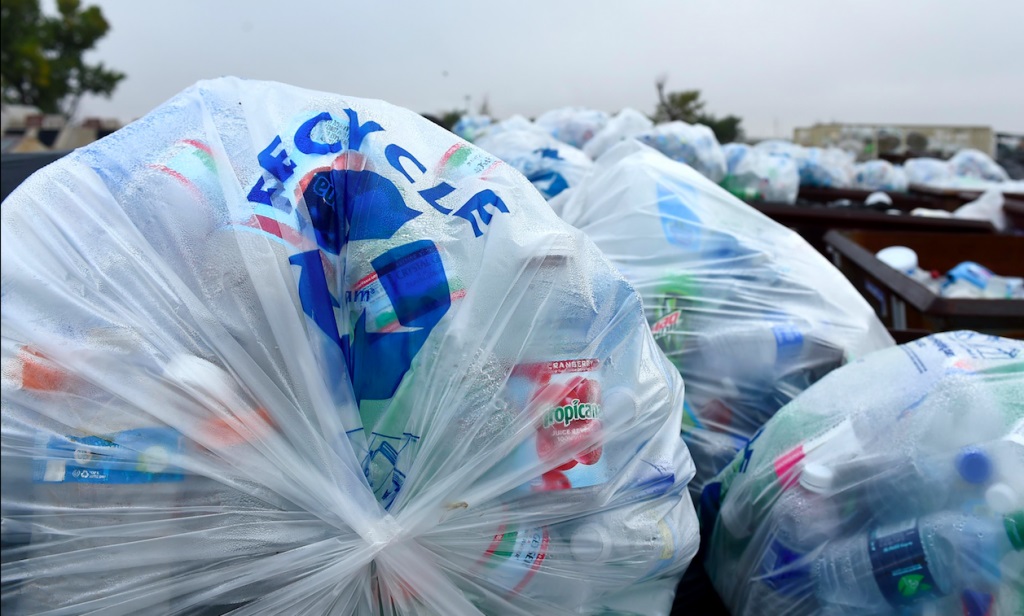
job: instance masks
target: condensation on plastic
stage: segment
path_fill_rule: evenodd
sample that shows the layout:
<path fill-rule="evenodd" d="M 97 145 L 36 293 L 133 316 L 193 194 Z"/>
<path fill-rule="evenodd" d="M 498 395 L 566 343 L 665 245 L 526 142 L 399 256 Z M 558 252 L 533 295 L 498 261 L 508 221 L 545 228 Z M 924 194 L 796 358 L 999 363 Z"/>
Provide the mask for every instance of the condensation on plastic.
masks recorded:
<path fill-rule="evenodd" d="M 681 120 L 657 125 L 652 129 L 635 136 L 637 140 L 661 152 L 673 160 L 685 163 L 692 167 L 715 183 L 720 182 L 726 175 L 726 160 L 721 147 L 713 131 L 707 126 L 700 124 L 691 125 Z"/>
<path fill-rule="evenodd" d="M 610 117 L 607 112 L 579 107 L 565 107 L 548 111 L 536 118 L 535 124 L 548 132 L 557 139 L 574 147 L 582 149 L 590 140 L 602 130 L 609 121 Z"/>
<path fill-rule="evenodd" d="M 1019 614 L 1024 608 L 1024 398 L 1024 342 L 966 331 L 935 334 L 899 347 L 879 351 L 829 374 L 778 412 L 727 469 L 706 486 L 699 513 L 711 540 L 704 565 L 733 615 L 788 614 L 794 615 Z"/>
<path fill-rule="evenodd" d="M 406 110 L 386 104 L 261 82 L 226 79 L 198 83 L 140 120 L 32 176 L 2 205 L 2 417 L 3 613 L 474 614 L 591 613 L 620 605 L 632 588 L 649 588 L 641 613 L 667 613 L 676 582 L 697 549 L 696 517 L 685 489 L 694 468 L 681 439 L 682 381 L 651 340 L 638 295 L 583 235 L 559 220 L 527 181 L 488 154 Z"/>
<path fill-rule="evenodd" d="M 799 171 L 796 161 L 787 156 L 774 154 L 753 148 L 747 144 L 731 143 L 722 146 L 727 164 L 726 176 L 721 182 L 722 187 L 743 200 L 759 200 L 792 204 L 796 202 L 800 183 Z"/>
<path fill-rule="evenodd" d="M 494 122 L 491 117 L 484 115 L 462 115 L 452 128 L 452 132 L 466 140 L 472 142 L 489 126 Z"/>
<path fill-rule="evenodd" d="M 551 205 L 564 219 L 585 232 L 641 293 L 654 338 L 681 373 L 686 384 L 686 409 L 682 429 L 698 473 L 690 488 L 698 495 L 703 484 L 723 468 L 774 412 L 815 381 L 847 360 L 892 344 L 892 340 L 868 304 L 832 265 L 795 233 L 770 220 L 690 168 L 635 142 L 625 142 L 602 156 L 585 182 Z"/>
<path fill-rule="evenodd" d="M 872 160 L 855 165 L 854 172 L 853 187 L 858 189 L 876 191 L 899 192 L 906 192 L 908 188 L 908 178 L 902 167 L 885 160 Z"/>
<path fill-rule="evenodd" d="M 653 128 L 654 124 L 650 118 L 638 110 L 626 107 L 610 119 L 607 124 L 584 145 L 583 150 L 589 157 L 595 160 L 612 147 L 622 140 L 628 139 Z"/>
<path fill-rule="evenodd" d="M 588 174 L 593 165 L 592 160 L 580 150 L 562 142 L 547 134 L 532 130 L 505 130 L 492 134 L 486 134 L 476 140 L 477 146 L 500 159 L 521 173 L 548 199 L 577 184 Z"/>

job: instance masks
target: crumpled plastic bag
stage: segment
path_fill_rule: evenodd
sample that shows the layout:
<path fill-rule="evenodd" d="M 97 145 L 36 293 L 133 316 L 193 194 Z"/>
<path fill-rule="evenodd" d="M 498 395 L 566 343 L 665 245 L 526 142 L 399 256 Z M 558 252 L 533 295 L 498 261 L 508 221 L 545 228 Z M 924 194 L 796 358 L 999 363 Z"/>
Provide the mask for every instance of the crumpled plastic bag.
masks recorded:
<path fill-rule="evenodd" d="M 704 565 L 732 614 L 854 615 L 941 614 L 1018 614 L 1024 607 L 1024 409 L 1024 342 L 966 331 L 937 334 L 873 354 L 829 374 L 779 411 L 720 475 L 706 485 L 700 506 L 703 531 L 711 537 Z"/>
<path fill-rule="evenodd" d="M 953 217 L 977 220 L 982 220 L 991 222 L 998 232 L 1005 231 L 1009 224 L 1003 208 L 1004 204 L 1004 196 L 999 190 L 989 189 L 976 199 L 959 207 L 952 213 Z"/>
<path fill-rule="evenodd" d="M 681 120 L 657 125 L 652 129 L 635 136 L 637 140 L 659 151 L 671 159 L 688 164 L 713 182 L 718 184 L 726 175 L 726 163 L 724 153 L 713 131 L 707 126 L 700 124 L 691 125 Z"/>
<path fill-rule="evenodd" d="M 1010 179 L 1006 171 L 988 155 L 976 149 L 964 149 L 959 151 L 949 160 L 949 164 L 955 176 L 978 179 L 993 182 L 1004 182 Z"/>
<path fill-rule="evenodd" d="M 906 192 L 908 188 L 908 177 L 901 166 L 895 165 L 888 161 L 878 159 L 857 164 L 854 169 L 853 187 L 862 190 L 896 192 Z"/>
<path fill-rule="evenodd" d="M 907 159 L 903 165 L 909 185 L 936 186 L 941 186 L 949 182 L 953 176 L 953 172 L 948 162 L 940 159 L 924 157 Z"/>
<path fill-rule="evenodd" d="M 466 140 L 472 142 L 489 126 L 495 121 L 487 115 L 471 115 L 467 114 L 460 117 L 453 127 L 452 132 Z"/>
<path fill-rule="evenodd" d="M 224 79 L 199 83 L 132 124 L 36 173 L 3 203 L 2 214 L 3 613 L 54 611 L 120 614 L 185 612 L 253 614 L 436 614 L 600 612 L 638 584 L 652 589 L 640 611 L 667 614 L 674 586 L 698 546 L 695 514 L 684 490 L 694 468 L 678 433 L 683 382 L 652 341 L 638 296 L 583 235 L 558 219 L 525 179 L 488 154 L 406 110 L 383 103 L 261 82 Z"/>
<path fill-rule="evenodd" d="M 606 125 L 590 140 L 584 145 L 583 150 L 589 157 L 595 160 L 612 147 L 623 140 L 628 139 L 653 128 L 654 123 L 647 115 L 635 109 L 626 107 L 608 121 Z"/>
<path fill-rule="evenodd" d="M 753 148 L 747 144 L 732 143 L 722 146 L 727 164 L 727 174 L 721 182 L 722 187 L 743 200 L 761 200 L 770 202 L 795 203 L 798 195 L 800 180 L 797 164 L 793 159 L 787 156 L 775 155 Z"/>
<path fill-rule="evenodd" d="M 602 130 L 609 121 L 610 117 L 607 112 L 579 107 L 565 107 L 547 111 L 535 119 L 535 124 L 548 132 L 557 139 L 574 147 L 582 149 L 592 138 Z"/>
<path fill-rule="evenodd" d="M 681 427 L 698 472 L 690 488 L 698 495 L 704 483 L 720 471 L 775 412 L 804 389 L 845 361 L 893 344 L 891 338 L 864 299 L 841 274 L 797 234 L 767 218 L 687 166 L 668 159 L 635 142 L 625 142 L 603 156 L 585 181 L 552 204 L 563 219 L 586 233 L 641 294 L 655 340 L 683 376 L 686 386 L 686 413 Z"/>
<path fill-rule="evenodd" d="M 593 165 L 592 160 L 580 150 L 564 143 L 545 133 L 529 130 L 507 130 L 492 134 L 485 134 L 476 141 L 477 146 L 502 160 L 521 173 L 549 200 L 566 189 L 579 183 L 589 172 Z"/>
<path fill-rule="evenodd" d="M 484 137 L 494 137 L 504 132 L 523 131 L 528 131 L 537 133 L 543 135 L 548 135 L 547 131 L 523 116 L 517 114 L 503 120 L 492 123 L 480 130 L 476 137 L 477 140 Z"/>
<path fill-rule="evenodd" d="M 855 172 L 854 167 L 855 157 L 850 153 L 842 149 L 831 147 L 827 148 L 808 147 L 799 165 L 800 169 L 801 185 L 829 188 L 851 188 Z"/>

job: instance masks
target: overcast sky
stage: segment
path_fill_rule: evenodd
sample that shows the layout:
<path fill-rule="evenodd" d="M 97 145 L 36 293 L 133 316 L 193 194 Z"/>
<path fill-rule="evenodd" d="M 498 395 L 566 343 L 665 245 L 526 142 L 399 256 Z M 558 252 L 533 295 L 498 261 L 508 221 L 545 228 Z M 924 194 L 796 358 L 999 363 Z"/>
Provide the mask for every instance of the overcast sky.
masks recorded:
<path fill-rule="evenodd" d="M 84 0 L 101 6 L 112 30 L 90 57 L 128 74 L 111 99 L 87 98 L 78 114 L 131 119 L 141 115 L 197 80 L 224 75 L 273 80 L 354 96 L 380 98 L 422 112 L 437 113 L 470 104 L 475 110 L 486 95 L 497 118 L 519 113 L 532 117 L 555 106 L 576 105 L 615 111 L 627 105 L 653 113 L 656 76 L 667 74 L 669 90 L 700 89 L 712 113 L 740 115 L 750 136 L 792 136 L 792 127 L 827 121 L 990 125 L 999 131 L 1024 132 L 1024 0 L 769 0 L 579 1 L 449 2 L 314 0 L 174 0 L 159 2 L 128 0 Z"/>

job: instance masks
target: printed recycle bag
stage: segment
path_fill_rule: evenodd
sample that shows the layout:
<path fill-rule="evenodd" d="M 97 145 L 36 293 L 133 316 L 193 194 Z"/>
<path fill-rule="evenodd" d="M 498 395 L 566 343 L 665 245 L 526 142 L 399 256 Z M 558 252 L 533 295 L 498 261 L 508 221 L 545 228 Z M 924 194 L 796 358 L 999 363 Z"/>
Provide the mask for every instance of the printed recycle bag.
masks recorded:
<path fill-rule="evenodd" d="M 408 111 L 384 103 L 303 90 L 278 84 L 224 79 L 199 83 L 131 125 L 35 174 L 2 204 L 3 613 L 406 614 L 668 612 L 676 582 L 697 549 L 696 518 L 685 488 L 695 471 L 679 434 L 683 383 L 648 334 L 639 297 L 582 234 L 560 221 L 528 182 L 501 162 Z"/>

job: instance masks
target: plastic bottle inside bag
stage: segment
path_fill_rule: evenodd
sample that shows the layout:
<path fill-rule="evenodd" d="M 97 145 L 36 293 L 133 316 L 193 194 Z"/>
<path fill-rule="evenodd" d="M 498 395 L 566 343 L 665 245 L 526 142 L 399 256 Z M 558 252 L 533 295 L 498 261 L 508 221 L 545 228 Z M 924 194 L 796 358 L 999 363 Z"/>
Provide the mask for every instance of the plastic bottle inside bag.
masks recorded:
<path fill-rule="evenodd" d="M 865 481 L 866 502 L 877 522 L 890 522 L 943 509 L 959 509 L 981 504 L 991 489 L 988 499 L 1002 509 L 1014 508 L 1017 497 L 1014 487 L 1000 480 L 1001 474 L 997 474 L 996 457 L 1003 454 L 998 450 L 1013 444 L 1008 441 L 963 447 L 952 455 L 948 453 L 903 458 L 881 457 L 884 462 Z M 1008 482 L 1017 478 L 1007 477 Z"/>
<path fill-rule="evenodd" d="M 90 329 L 83 339 L 67 343 L 84 345 L 76 354 L 89 365 L 63 366 L 44 358 L 40 352 L 28 352 L 22 371 L 23 388 L 46 394 L 50 402 L 66 409 L 62 426 L 36 433 L 30 469 L 34 501 L 59 510 L 83 511 L 81 515 L 63 515 L 48 525 L 32 525 L 26 560 L 11 564 L 12 580 L 24 566 L 30 573 L 19 590 L 18 609 L 30 613 L 75 605 L 90 588 L 113 582 L 126 570 L 100 566 L 75 554 L 88 554 L 89 548 L 103 548 L 113 559 L 118 552 L 125 558 L 133 550 L 115 529 L 120 525 L 163 519 L 180 504 L 190 476 L 174 464 L 184 450 L 185 440 L 176 430 L 135 411 L 130 401 L 142 374 L 154 364 L 139 335 L 128 328 L 103 326 Z M 157 584 L 175 574 L 174 556 L 162 554 L 132 568 L 132 574 Z M 144 598 L 145 605 L 157 611 L 169 609 L 169 596 L 157 589 Z M 64 554 L 60 567 L 40 567 L 47 557 Z M 107 532 L 78 536 L 81 529 L 107 528 Z M 76 541 L 77 551 L 68 555 L 66 541 Z M 89 375 L 79 373 L 80 369 L 91 370 Z"/>
<path fill-rule="evenodd" d="M 666 513 L 663 508 L 647 502 L 635 503 L 588 516 L 572 532 L 570 540 L 570 552 L 577 562 L 604 569 L 609 568 L 618 577 L 624 576 L 637 581 L 651 578 L 682 562 L 688 562 L 692 555 L 687 552 L 685 540 L 675 535 L 675 530 L 687 526 L 679 520 L 693 507 L 685 499 Z"/>
<path fill-rule="evenodd" d="M 822 464 L 810 463 L 803 468 L 798 485 L 783 493 L 774 508 L 758 573 L 757 589 L 751 590 L 758 596 L 753 604 L 763 608 L 770 605 L 779 613 L 796 609 L 803 612 L 811 608 L 814 596 L 811 580 L 811 565 L 816 554 L 825 543 L 841 535 L 846 524 L 841 499 L 845 496 L 837 490 L 835 474 L 831 468 Z"/>
<path fill-rule="evenodd" d="M 891 525 L 876 527 L 871 532 L 828 543 L 814 566 L 815 591 L 822 602 L 841 609 L 837 613 L 854 614 L 871 613 L 888 614 L 934 602 L 965 586 L 977 583 L 979 556 L 990 562 L 998 562 L 1011 552 L 1021 550 L 1022 544 L 1018 529 L 1024 512 L 1007 517 L 979 517 L 944 511 Z"/>

